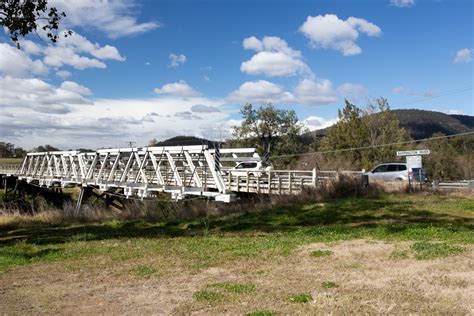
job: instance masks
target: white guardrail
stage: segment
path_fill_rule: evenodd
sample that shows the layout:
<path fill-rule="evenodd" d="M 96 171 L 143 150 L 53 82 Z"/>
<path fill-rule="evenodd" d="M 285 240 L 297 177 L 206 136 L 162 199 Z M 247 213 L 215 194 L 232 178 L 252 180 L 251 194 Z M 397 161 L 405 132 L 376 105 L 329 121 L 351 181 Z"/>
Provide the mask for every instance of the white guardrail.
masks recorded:
<path fill-rule="evenodd" d="M 440 189 L 469 189 L 474 190 L 474 180 L 465 180 L 461 181 L 457 181 L 441 182 L 434 181 L 433 184 L 433 188 Z"/>

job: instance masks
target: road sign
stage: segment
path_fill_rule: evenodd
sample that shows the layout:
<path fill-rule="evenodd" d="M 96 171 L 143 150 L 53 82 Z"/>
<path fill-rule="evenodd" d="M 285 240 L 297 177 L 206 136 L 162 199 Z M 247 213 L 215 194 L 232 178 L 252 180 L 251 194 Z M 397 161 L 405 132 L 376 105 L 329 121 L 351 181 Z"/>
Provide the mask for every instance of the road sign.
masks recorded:
<path fill-rule="evenodd" d="M 422 168 L 422 157 L 421 155 L 417 155 L 415 156 L 406 156 L 406 162 L 409 168 Z"/>
<path fill-rule="evenodd" d="M 423 150 L 419 150 L 401 151 L 397 151 L 396 154 L 398 156 L 413 156 L 424 155 L 428 155 L 430 154 L 430 150 L 426 149 L 421 149 Z"/>

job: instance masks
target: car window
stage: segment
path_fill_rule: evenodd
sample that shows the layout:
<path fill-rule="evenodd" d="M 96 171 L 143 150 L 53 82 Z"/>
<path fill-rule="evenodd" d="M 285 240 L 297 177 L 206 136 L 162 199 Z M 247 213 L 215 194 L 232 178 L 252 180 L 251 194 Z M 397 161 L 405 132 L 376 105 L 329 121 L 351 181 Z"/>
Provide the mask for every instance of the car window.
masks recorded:
<path fill-rule="evenodd" d="M 236 168 L 237 169 L 248 169 L 257 167 L 257 164 L 255 163 L 243 163 L 239 164 Z"/>
<path fill-rule="evenodd" d="M 394 172 L 398 171 L 398 165 L 388 165 L 387 170 L 387 172 Z"/>
<path fill-rule="evenodd" d="M 401 165 L 397 165 L 398 167 L 398 171 L 403 171 L 407 170 L 407 166 L 405 165 L 399 164 Z"/>
<path fill-rule="evenodd" d="M 381 165 L 377 167 L 373 170 L 373 174 L 374 173 L 386 172 L 388 165 Z"/>

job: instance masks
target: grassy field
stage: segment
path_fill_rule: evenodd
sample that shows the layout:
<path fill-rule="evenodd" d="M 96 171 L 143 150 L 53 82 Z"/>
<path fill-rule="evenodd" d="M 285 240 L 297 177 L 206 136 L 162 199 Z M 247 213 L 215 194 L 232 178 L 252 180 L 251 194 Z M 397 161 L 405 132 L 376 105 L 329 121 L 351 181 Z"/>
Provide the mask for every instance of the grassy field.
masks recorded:
<path fill-rule="evenodd" d="M 20 165 L 22 163 L 23 159 L 21 158 L 0 158 L 0 166 L 3 165 Z"/>
<path fill-rule="evenodd" d="M 40 313 L 87 314 L 94 313 L 223 314 L 254 315 L 336 313 L 423 313 L 468 314 L 473 312 L 474 292 L 474 199 L 470 197 L 386 195 L 378 198 L 349 198 L 320 203 L 295 205 L 258 212 L 191 221 L 153 222 L 143 220 L 127 221 L 110 220 L 104 223 L 49 227 L 47 221 L 30 219 L 26 224 L 18 217 L 7 215 L 0 218 L 0 312 L 10 314 Z"/>

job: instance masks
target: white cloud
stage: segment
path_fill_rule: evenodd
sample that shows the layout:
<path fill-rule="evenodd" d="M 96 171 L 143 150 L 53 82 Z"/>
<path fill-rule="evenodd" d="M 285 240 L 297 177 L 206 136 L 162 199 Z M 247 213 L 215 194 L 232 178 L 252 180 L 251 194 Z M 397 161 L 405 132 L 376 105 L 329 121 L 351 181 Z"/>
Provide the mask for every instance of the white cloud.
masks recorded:
<path fill-rule="evenodd" d="M 246 82 L 243 84 L 236 90 L 229 94 L 228 99 L 229 102 L 247 103 L 247 102 L 256 103 L 289 103 L 307 105 L 320 105 L 329 104 L 336 101 L 337 99 L 332 88 L 332 83 L 328 80 L 317 81 L 310 79 L 302 79 L 292 92 L 285 91 L 283 87 L 274 83 L 263 80 L 252 82 Z"/>
<path fill-rule="evenodd" d="M 177 54 L 172 53 L 169 55 L 170 63 L 168 66 L 168 67 L 173 68 L 175 68 L 182 64 L 184 64 L 187 60 L 186 56 L 182 54 L 177 55 Z"/>
<path fill-rule="evenodd" d="M 463 112 L 463 111 L 455 109 L 450 109 L 446 110 L 439 111 L 449 115 L 465 115 L 467 114 Z"/>
<path fill-rule="evenodd" d="M 322 105 L 332 103 L 336 101 L 337 99 L 333 91 L 331 82 L 327 80 L 316 81 L 308 79 L 303 79 L 296 87 L 294 90 L 295 100 L 296 103 L 308 105 Z"/>
<path fill-rule="evenodd" d="M 199 118 L 190 111 L 195 104 L 205 104 L 211 107 L 218 107 L 223 104 L 223 100 L 211 99 L 200 97 L 185 98 L 165 97 L 142 99 L 101 99 L 93 100 L 90 104 L 74 105 L 74 111 L 62 113 L 39 113 L 28 107 L 12 107 L 0 112 L 0 137 L 19 146 L 29 148 L 48 143 L 63 149 L 85 147 L 89 148 L 110 147 L 125 147 L 124 140 L 132 140 L 137 142 L 137 146 L 145 146 L 151 138 L 163 139 L 184 134 L 202 137 L 205 132 L 227 124 L 229 120 L 229 112 L 222 111 L 203 116 Z M 34 100 L 29 104 L 33 106 Z"/>
<path fill-rule="evenodd" d="M 325 14 L 327 15 L 309 16 L 299 29 L 310 41 L 313 47 L 317 48 L 334 49 L 339 51 L 345 56 L 360 54 L 362 50 L 356 43 L 360 34 L 364 33 L 371 37 L 380 36 L 382 32 L 378 26 L 364 19 L 349 17 L 347 20 L 339 19 L 337 15 L 331 14 Z"/>
<path fill-rule="evenodd" d="M 278 103 L 287 101 L 293 98 L 293 96 L 285 91 L 282 87 L 276 84 L 264 80 L 260 80 L 255 82 L 246 82 L 241 85 L 238 89 L 234 91 L 227 97 L 230 102 L 237 102 L 244 103 L 248 102 L 265 103 L 269 102 L 274 103 Z"/>
<path fill-rule="evenodd" d="M 179 118 L 185 120 L 202 120 L 203 118 L 199 116 L 194 114 L 190 111 L 183 111 L 181 112 L 176 112 L 174 115 L 174 117 Z"/>
<path fill-rule="evenodd" d="M 280 76 L 289 76 L 297 74 L 310 74 L 311 72 L 306 64 L 302 60 L 301 52 L 290 48 L 286 42 L 278 37 L 264 37 L 261 41 L 255 37 L 253 36 L 243 40 L 243 45 L 244 49 L 253 50 L 258 52 L 248 60 L 242 63 L 240 68 L 242 72 L 255 75 L 263 74 L 269 77 Z"/>
<path fill-rule="evenodd" d="M 400 8 L 404 8 L 411 7 L 415 5 L 415 0 L 390 0 L 390 5 Z"/>
<path fill-rule="evenodd" d="M 430 98 L 435 96 L 439 94 L 439 92 L 431 90 L 432 89 L 427 89 L 423 91 L 418 91 L 402 86 L 397 86 L 392 89 L 392 93 L 397 94 L 408 96 L 420 96 L 426 98 Z"/>
<path fill-rule="evenodd" d="M 64 65 L 68 65 L 78 69 L 95 68 L 106 68 L 106 64 L 102 61 L 107 60 L 125 61 L 125 57 L 121 56 L 117 48 L 109 45 L 101 46 L 97 43 L 94 44 L 81 35 L 75 32 L 72 35 L 62 39 L 55 45 L 49 45 L 43 50 L 44 56 L 44 63 L 54 67 L 60 67 Z M 79 55 L 84 53 L 90 55 L 95 58 Z"/>
<path fill-rule="evenodd" d="M 2 74 L 15 77 L 27 77 L 32 74 L 37 75 L 47 74 L 48 70 L 41 60 L 33 60 L 23 51 L 16 48 L 11 45 L 4 43 L 0 43 L 0 73 L 4 73 Z"/>
<path fill-rule="evenodd" d="M 80 27 L 86 29 L 93 29 L 105 33 L 108 37 L 113 38 L 143 33 L 160 27 L 157 22 L 147 22 L 141 23 L 137 21 L 136 14 L 138 11 L 135 1 L 127 0 L 104 1 L 92 0 L 71 1 L 69 0 L 52 0 L 51 5 L 56 7 L 61 11 L 66 12 L 67 16 L 63 21 L 70 27 Z"/>
<path fill-rule="evenodd" d="M 251 37 L 247 38 L 244 39 L 242 44 L 243 44 L 244 49 L 250 50 L 261 51 L 264 49 L 263 46 L 263 42 L 254 36 Z"/>
<path fill-rule="evenodd" d="M 49 66 L 56 67 L 61 67 L 65 65 L 68 65 L 81 70 L 88 68 L 106 68 L 106 64 L 100 60 L 79 55 L 75 53 L 73 48 L 68 47 L 54 46 L 48 46 L 44 52 L 45 54 L 44 63 Z"/>
<path fill-rule="evenodd" d="M 472 61 L 472 49 L 465 48 L 456 52 L 456 55 L 453 61 L 455 63 L 468 63 Z"/>
<path fill-rule="evenodd" d="M 101 46 L 97 43 L 94 44 L 78 33 L 74 31 L 73 35 L 63 38 L 55 44 L 44 46 L 29 40 L 22 40 L 20 44 L 22 48 L 21 51 L 6 43 L 0 44 L 0 72 L 6 75 L 17 77 L 30 77 L 34 75 L 39 75 L 46 74 L 50 68 L 59 68 L 65 66 L 71 66 L 77 69 L 96 68 L 107 68 L 105 61 L 109 60 L 124 61 L 125 57 L 121 56 L 117 48 L 109 45 Z M 57 70 L 56 74 L 62 78 L 69 76 L 70 72 Z"/>
<path fill-rule="evenodd" d="M 200 93 L 187 84 L 184 80 L 180 80 L 180 81 L 173 83 L 169 83 L 164 85 L 160 88 L 155 88 L 154 91 L 157 94 L 163 94 L 181 97 L 192 97 L 200 95 Z"/>
<path fill-rule="evenodd" d="M 364 86 L 360 84 L 350 83 L 344 83 L 337 88 L 337 90 L 342 97 L 349 100 L 349 101 L 353 103 L 357 103 L 367 98 L 367 90 Z"/>
<path fill-rule="evenodd" d="M 88 104 L 92 102 L 87 98 L 91 93 L 89 89 L 72 81 L 65 81 L 58 88 L 39 79 L 25 79 L 9 77 L 0 77 L 0 85 L 2 88 L 0 91 L 0 106 L 5 109 L 14 108 L 22 109 L 27 108 L 33 111 L 43 113 L 68 113 L 74 110 L 74 106 Z"/>
<path fill-rule="evenodd" d="M 63 79 L 65 79 L 71 76 L 72 75 L 71 72 L 63 70 L 59 70 L 61 71 L 57 71 L 56 74 L 59 77 Z"/>
<path fill-rule="evenodd" d="M 191 107 L 191 111 L 193 112 L 200 113 L 205 113 L 220 112 L 219 108 L 215 107 L 216 106 L 211 106 L 200 104 L 196 104 Z"/>
<path fill-rule="evenodd" d="M 61 89 L 77 93 L 84 96 L 92 94 L 90 90 L 86 87 L 71 81 L 64 81 L 60 86 Z"/>
<path fill-rule="evenodd" d="M 333 125 L 338 122 L 338 118 L 327 119 L 317 116 L 310 116 L 306 118 L 301 122 L 311 131 L 316 130 L 323 129 Z"/>

